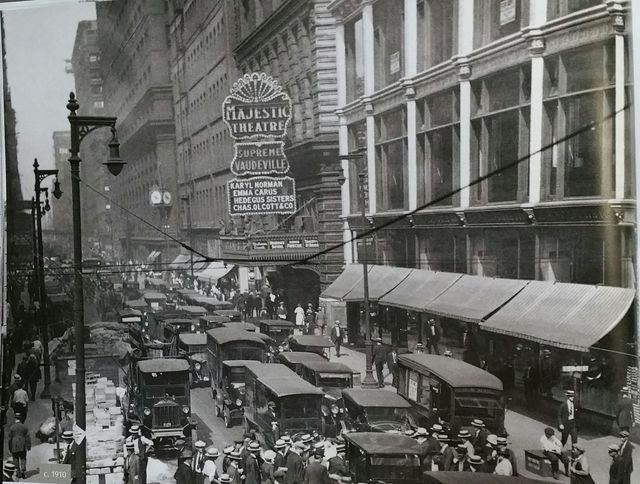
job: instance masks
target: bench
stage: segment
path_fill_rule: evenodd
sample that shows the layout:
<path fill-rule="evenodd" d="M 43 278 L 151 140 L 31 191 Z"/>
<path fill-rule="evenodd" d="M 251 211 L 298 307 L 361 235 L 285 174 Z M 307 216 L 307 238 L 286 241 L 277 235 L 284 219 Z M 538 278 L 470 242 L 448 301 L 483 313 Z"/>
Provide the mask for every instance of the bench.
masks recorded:
<path fill-rule="evenodd" d="M 525 466 L 526 470 L 542 477 L 552 477 L 551 462 L 544 454 L 542 450 L 532 449 L 524 450 L 525 456 Z"/>

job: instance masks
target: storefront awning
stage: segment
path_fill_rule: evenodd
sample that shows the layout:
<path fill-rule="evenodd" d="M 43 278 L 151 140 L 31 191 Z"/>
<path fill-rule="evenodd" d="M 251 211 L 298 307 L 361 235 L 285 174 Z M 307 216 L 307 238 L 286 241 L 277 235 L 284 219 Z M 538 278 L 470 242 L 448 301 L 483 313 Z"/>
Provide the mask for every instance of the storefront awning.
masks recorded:
<path fill-rule="evenodd" d="M 189 256 L 185 254 L 180 254 L 176 256 L 176 257 L 169 265 L 170 270 L 171 269 L 181 269 L 184 263 L 188 261 L 189 260 Z"/>
<path fill-rule="evenodd" d="M 157 250 L 153 250 L 148 256 L 147 259 L 147 263 L 152 263 L 160 256 L 161 252 L 162 251 Z"/>
<path fill-rule="evenodd" d="M 216 261 L 208 264 L 208 266 L 203 270 L 197 273 L 196 276 L 198 280 L 206 281 L 212 283 L 216 283 L 219 279 L 223 277 L 234 268 L 234 264 L 226 264 L 221 261 Z"/>
<path fill-rule="evenodd" d="M 386 294 L 392 290 L 405 279 L 410 274 L 412 270 L 407 268 L 393 267 L 389 266 L 373 265 L 368 273 L 369 301 L 377 301 Z M 362 277 L 352 290 L 344 296 L 344 300 L 349 302 L 364 301 L 364 288 L 363 279 Z"/>
<path fill-rule="evenodd" d="M 462 276 L 462 274 L 443 272 L 439 272 L 424 270 L 413 270 L 403 281 L 379 300 L 379 304 L 415 311 L 428 311 L 429 304 L 444 292 Z"/>
<path fill-rule="evenodd" d="M 492 278 L 470 275 L 464 275 L 434 300 L 427 304 L 427 311 L 434 314 L 459 320 L 478 323 L 486 318 L 506 303 L 525 287 L 529 281 L 523 280 Z"/>
<path fill-rule="evenodd" d="M 332 298 L 342 300 L 345 296 L 348 293 L 359 283 L 360 283 L 363 277 L 363 268 L 361 264 L 349 264 L 345 269 L 331 285 L 324 290 L 320 297 L 327 298 Z"/>
<path fill-rule="evenodd" d="M 501 309 L 481 324 L 483 329 L 539 342 L 547 345 L 579 351 L 586 351 L 614 328 L 627 313 L 634 299 L 634 290 L 612 287 L 536 281 L 532 281 Z"/>
<path fill-rule="evenodd" d="M 168 265 L 171 270 L 187 271 L 191 271 L 191 256 L 188 254 L 180 254 Z M 194 268 L 194 272 L 202 271 L 206 269 L 209 263 L 201 257 L 194 255 L 193 258 Z"/>

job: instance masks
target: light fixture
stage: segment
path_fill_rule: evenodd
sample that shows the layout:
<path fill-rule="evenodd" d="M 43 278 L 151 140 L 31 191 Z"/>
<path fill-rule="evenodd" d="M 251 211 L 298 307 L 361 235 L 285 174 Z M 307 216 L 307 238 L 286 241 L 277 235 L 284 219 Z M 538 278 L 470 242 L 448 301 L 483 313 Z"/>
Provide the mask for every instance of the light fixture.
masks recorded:
<path fill-rule="evenodd" d="M 108 161 L 103 163 L 109 170 L 111 174 L 115 176 L 119 175 L 123 168 L 126 163 L 120 156 L 119 149 L 120 144 L 118 140 L 115 128 L 112 128 L 112 138 L 108 145 L 109 147 L 109 156 Z"/>
<path fill-rule="evenodd" d="M 63 193 L 60 187 L 60 184 L 58 179 L 56 178 L 55 182 L 54 183 L 54 189 L 52 193 L 53 195 L 56 199 L 60 199 L 61 198 Z"/>

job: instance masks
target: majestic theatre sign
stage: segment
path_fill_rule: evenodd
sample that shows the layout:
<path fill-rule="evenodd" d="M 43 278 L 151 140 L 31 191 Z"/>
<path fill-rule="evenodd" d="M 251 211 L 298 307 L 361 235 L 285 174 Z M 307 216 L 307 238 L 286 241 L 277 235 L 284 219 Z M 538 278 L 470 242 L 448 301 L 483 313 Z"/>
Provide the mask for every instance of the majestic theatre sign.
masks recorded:
<path fill-rule="evenodd" d="M 235 143 L 235 154 L 230 168 L 236 178 L 228 182 L 228 199 L 230 215 L 235 216 L 257 214 L 293 214 L 296 210 L 295 182 L 293 178 L 286 176 L 289 171 L 289 164 L 284 151 L 284 140 L 291 117 L 291 100 L 275 79 L 263 73 L 246 74 L 235 83 L 230 95 L 226 97 L 223 103 L 223 118 Z"/>

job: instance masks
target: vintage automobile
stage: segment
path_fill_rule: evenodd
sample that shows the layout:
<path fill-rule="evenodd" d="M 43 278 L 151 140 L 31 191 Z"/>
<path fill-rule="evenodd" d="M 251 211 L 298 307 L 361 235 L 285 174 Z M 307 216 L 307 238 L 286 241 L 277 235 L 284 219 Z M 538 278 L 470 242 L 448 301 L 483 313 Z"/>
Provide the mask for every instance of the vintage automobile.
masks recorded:
<path fill-rule="evenodd" d="M 277 319 L 275 320 L 266 319 L 255 320 L 255 324 L 259 327 L 260 332 L 269 336 L 279 345 L 288 344 L 288 338 L 293 335 L 293 331 L 296 327 L 294 323 L 286 320 Z"/>
<path fill-rule="evenodd" d="M 277 422 L 281 433 L 288 433 L 293 436 L 298 433 L 310 433 L 314 430 L 323 432 L 323 419 L 321 410 L 323 391 L 305 381 L 290 369 L 282 364 L 264 364 L 260 365 L 251 365 L 246 367 L 245 402 L 244 412 L 245 418 L 245 430 L 253 428 L 264 434 L 272 433 L 272 423 Z M 268 402 L 275 402 L 275 414 L 269 412 Z"/>
<path fill-rule="evenodd" d="M 386 432 L 407 430 L 411 425 L 412 419 L 410 412 L 412 406 L 408 401 L 396 393 L 386 391 L 382 392 L 376 389 L 351 388 L 342 391 L 342 405 L 346 412 L 345 424 L 347 431 L 370 432 Z"/>
<path fill-rule="evenodd" d="M 504 430 L 504 402 L 502 381 L 495 376 L 477 367 L 456 359 L 443 356 L 426 354 L 405 354 L 398 357 L 399 375 L 399 384 L 398 393 L 404 397 L 412 404 L 415 418 L 420 426 L 429 426 L 438 422 L 439 418 L 448 423 L 454 432 L 467 427 L 471 429 L 471 420 L 482 419 L 487 427 L 492 433 L 499 434 Z"/>
<path fill-rule="evenodd" d="M 276 362 L 286 365 L 288 367 L 299 375 L 302 375 L 302 364 L 308 362 L 315 361 L 326 362 L 327 360 L 322 356 L 316 353 L 301 351 L 286 351 L 278 354 L 276 358 Z"/>
<path fill-rule="evenodd" d="M 229 301 L 221 301 L 214 297 L 210 297 L 198 295 L 198 296 L 193 295 L 186 298 L 193 303 L 203 307 L 210 312 L 214 312 L 218 310 L 229 309 L 233 309 L 234 307 L 233 303 Z"/>
<path fill-rule="evenodd" d="M 253 364 L 260 365 L 261 363 L 254 360 L 228 360 L 222 362 L 222 383 L 220 387 L 212 390 L 215 403 L 215 412 L 216 416 L 223 418 L 226 427 L 229 428 L 236 424 L 241 424 L 244 420 L 245 382 L 246 368 Z"/>
<path fill-rule="evenodd" d="M 334 346 L 330 339 L 326 336 L 310 335 L 293 335 L 288 338 L 289 346 L 289 350 L 294 351 L 311 352 L 316 353 L 328 359 L 328 353 L 326 353 L 324 349 L 331 348 Z"/>
<path fill-rule="evenodd" d="M 134 324 L 139 327 L 143 327 L 144 316 L 142 312 L 132 308 L 128 307 L 121 310 L 118 315 L 118 322 L 124 324 L 130 325 Z"/>
<path fill-rule="evenodd" d="M 211 384 L 212 396 L 215 400 L 217 390 L 223 387 L 223 363 L 232 360 L 252 360 L 262 362 L 265 360 L 265 354 L 266 350 L 264 341 L 255 334 L 240 330 L 221 327 L 213 329 L 207 331 L 207 357 Z"/>
<path fill-rule="evenodd" d="M 138 298 L 140 299 L 126 300 L 125 299 L 124 305 L 125 307 L 138 310 L 142 312 L 146 311 L 149 307 L 147 303 L 143 298 Z"/>
<path fill-rule="evenodd" d="M 323 357 L 321 361 L 302 361 L 299 365 L 300 373 L 303 379 L 315 386 L 322 389 L 325 393 L 325 404 L 329 405 L 341 399 L 343 389 L 353 388 L 353 369 L 342 363 L 326 361 Z"/>
<path fill-rule="evenodd" d="M 188 362 L 180 358 L 161 358 L 157 359 L 148 359 L 132 360 L 130 368 L 130 376 L 127 398 L 130 410 L 127 414 L 126 418 L 144 426 L 150 435 L 156 449 L 163 448 L 172 448 L 175 440 L 190 436 L 192 427 L 190 401 L 189 374 L 190 369 Z"/>
<path fill-rule="evenodd" d="M 196 305 L 178 305 L 175 310 L 181 311 L 189 315 L 189 317 L 199 318 L 201 316 L 207 314 L 207 310 L 204 307 Z"/>
<path fill-rule="evenodd" d="M 232 322 L 241 322 L 241 319 L 242 320 L 240 311 L 239 311 L 235 309 L 217 309 L 212 313 L 215 315 L 228 317 Z"/>
<path fill-rule="evenodd" d="M 186 333 L 196 333 L 199 329 L 198 321 L 196 319 L 182 318 L 172 318 L 160 322 L 162 329 L 163 338 L 167 341 L 170 341 L 175 335 Z"/>
<path fill-rule="evenodd" d="M 164 307 L 167 297 L 165 294 L 158 292 L 144 292 L 143 298 L 150 308 L 156 310 Z"/>
<path fill-rule="evenodd" d="M 207 336 L 203 333 L 181 333 L 178 337 L 178 346 L 179 354 L 186 357 L 190 365 L 191 373 L 191 387 L 206 387 L 210 386 L 207 356 Z"/>
<path fill-rule="evenodd" d="M 466 484 L 471 481 L 469 474 L 465 472 L 447 471 L 424 471 L 422 484 Z M 529 478 L 522 476 L 507 476 L 485 473 L 474 473 L 472 481 L 475 484 L 539 484 L 544 481 Z"/>
<path fill-rule="evenodd" d="M 136 300 L 140 298 L 142 294 L 139 289 L 139 285 L 137 281 L 124 281 L 122 284 L 122 295 L 125 300 Z"/>
<path fill-rule="evenodd" d="M 198 319 L 199 326 L 199 330 L 205 332 L 210 329 L 212 329 L 220 327 L 224 324 L 230 322 L 229 318 L 225 316 L 207 314 L 205 315 L 201 315 Z"/>
<path fill-rule="evenodd" d="M 235 329 L 241 329 L 250 332 L 256 332 L 257 328 L 254 324 L 250 323 L 240 322 L 227 322 L 222 324 L 223 328 L 224 327 Z"/>
<path fill-rule="evenodd" d="M 401 434 L 374 432 L 355 432 L 345 434 L 346 462 L 349 474 L 353 482 L 362 483 L 421 483 L 422 473 L 421 457 L 422 449 L 419 443 L 414 439 Z"/>

